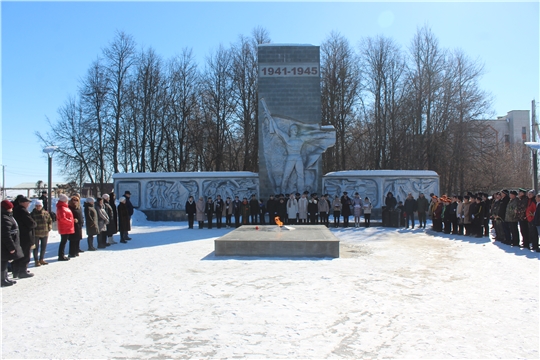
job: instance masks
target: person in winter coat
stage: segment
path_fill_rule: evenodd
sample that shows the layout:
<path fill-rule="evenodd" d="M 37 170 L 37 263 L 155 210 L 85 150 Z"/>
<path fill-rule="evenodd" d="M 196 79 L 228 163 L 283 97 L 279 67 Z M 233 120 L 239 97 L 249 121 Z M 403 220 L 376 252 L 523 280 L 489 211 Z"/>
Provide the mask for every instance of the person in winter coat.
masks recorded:
<path fill-rule="evenodd" d="M 131 195 L 130 191 L 125 191 L 124 195 L 123 196 L 126 200 L 125 202 L 129 217 L 131 223 L 131 217 L 133 216 L 134 212 L 134 207 L 131 202 L 130 199 Z M 125 233 L 124 235 L 124 239 L 127 240 L 131 240 L 128 233 Z M 131 230 L 131 226 L 129 226 L 130 230 L 129 231 Z"/>
<path fill-rule="evenodd" d="M 369 198 L 367 197 L 366 196 L 363 202 L 363 208 L 365 227 L 370 227 L 370 220 L 372 209 L 372 205 Z"/>
<path fill-rule="evenodd" d="M 327 200 L 326 199 L 326 195 L 322 195 L 320 200 L 318 203 L 318 210 L 320 218 L 320 222 L 327 227 L 329 227 L 328 219 L 329 209 L 329 204 Z"/>
<path fill-rule="evenodd" d="M 33 250 L 33 255 L 36 267 L 49 264 L 44 259 L 45 256 L 49 233 L 52 229 L 52 219 L 49 213 L 44 208 L 42 201 L 38 200 L 35 204 L 35 206 L 31 214 L 32 217 L 36 223 L 35 236 L 35 240 L 34 242 L 36 247 Z"/>
<path fill-rule="evenodd" d="M 255 194 L 252 194 L 249 202 L 250 210 L 250 214 L 251 224 L 258 224 L 259 222 L 258 216 L 259 214 L 259 203 L 257 199 L 256 198 Z"/>
<path fill-rule="evenodd" d="M 296 224 L 296 220 L 298 211 L 298 202 L 294 194 L 290 194 L 289 198 L 287 202 L 287 212 L 288 224 Z"/>
<path fill-rule="evenodd" d="M 246 197 L 244 197 L 242 202 L 241 205 L 242 224 L 242 225 L 246 225 L 249 224 L 250 210 L 250 205 Z"/>
<path fill-rule="evenodd" d="M 298 207 L 298 216 L 299 224 L 305 224 L 307 223 L 308 215 L 308 205 L 307 192 L 304 192 L 301 196 L 297 201 Z"/>
<path fill-rule="evenodd" d="M 318 220 L 318 205 L 319 201 L 316 193 L 312 193 L 314 194 L 311 194 L 311 198 L 308 202 L 308 209 L 309 223 L 313 225 L 317 224 Z"/>
<path fill-rule="evenodd" d="M 82 237 L 82 228 L 84 224 L 84 220 L 82 211 L 80 205 L 80 199 L 76 196 L 72 196 L 68 203 L 68 206 L 72 213 L 74 218 L 74 233 L 68 236 L 69 244 L 69 257 L 72 258 L 79 256 L 80 244 Z"/>
<path fill-rule="evenodd" d="M 112 228 L 113 232 L 113 235 L 117 233 L 118 233 L 118 216 L 117 212 L 116 199 L 114 191 L 108 194 L 110 198 L 107 200 L 112 209 L 113 213 L 113 217 L 114 225 Z"/>
<path fill-rule="evenodd" d="M 97 202 L 95 204 L 95 208 L 98 215 L 98 229 L 99 233 L 97 237 L 98 249 L 102 249 L 111 245 L 107 243 L 107 225 L 109 222 L 109 218 L 106 211 L 104 207 L 103 198 L 97 198 Z"/>
<path fill-rule="evenodd" d="M 203 197 L 199 197 L 199 198 L 196 204 L 196 218 L 198 222 L 199 228 L 199 229 L 203 229 L 204 228 L 205 214 L 205 203 Z"/>
<path fill-rule="evenodd" d="M 470 236 L 471 234 L 471 228 L 470 207 L 471 203 L 470 201 L 470 197 L 471 196 L 468 195 L 464 196 L 463 205 L 463 211 L 462 209 L 463 214 L 464 234 L 465 235 Z"/>
<path fill-rule="evenodd" d="M 212 221 L 214 210 L 214 203 L 211 197 L 208 197 L 207 201 L 205 204 L 205 215 L 207 219 L 208 225 L 208 229 L 212 229 Z"/>
<path fill-rule="evenodd" d="M 520 243 L 518 224 L 519 219 L 518 214 L 518 209 L 519 201 L 517 198 L 517 191 L 510 191 L 509 194 L 510 201 L 509 201 L 506 209 L 505 222 L 507 223 L 510 230 L 510 237 L 509 242 L 511 246 L 519 246 L 519 241 Z"/>
<path fill-rule="evenodd" d="M 270 195 L 268 200 L 266 204 L 267 211 L 269 215 L 269 224 L 271 225 L 276 225 L 275 218 L 277 215 L 277 205 L 278 201 L 275 199 L 274 195 Z"/>
<path fill-rule="evenodd" d="M 20 245 L 19 230 L 17 222 L 13 217 L 13 204 L 7 200 L 3 200 L 0 205 L 2 218 L 1 223 L 1 241 L 2 245 L 1 254 L 1 287 L 12 286 L 17 281 L 9 279 L 7 270 L 8 262 L 24 257 L 24 254 Z"/>
<path fill-rule="evenodd" d="M 529 228 L 528 229 L 528 234 L 529 238 L 526 240 L 524 240 L 524 247 L 528 249 L 536 250 L 538 247 L 538 235 L 536 227 L 534 223 L 534 218 L 536 210 L 536 204 L 534 190 L 530 190 L 527 194 L 528 198 L 528 204 L 526 210 L 526 216 Z"/>
<path fill-rule="evenodd" d="M 216 219 L 216 225 L 219 230 L 222 226 L 222 221 L 224 205 L 224 202 L 220 195 L 217 195 L 216 199 L 214 202 L 214 207 L 213 211 L 215 215 Z"/>
<path fill-rule="evenodd" d="M 74 222 L 74 217 L 72 212 L 69 208 L 68 204 L 69 198 L 64 194 L 59 194 L 59 200 L 57 203 L 57 222 L 58 232 L 61 236 L 61 239 L 58 252 L 58 261 L 68 261 L 69 259 L 65 254 L 65 247 L 67 243 L 69 235 L 75 233 Z"/>
<path fill-rule="evenodd" d="M 277 218 L 278 216 L 280 220 L 284 225 L 287 221 L 287 203 L 284 197 L 282 196 L 281 195 L 277 203 Z"/>
<path fill-rule="evenodd" d="M 107 225 L 107 243 L 111 245 L 118 243 L 114 241 L 114 234 L 118 233 L 117 226 L 116 213 L 113 209 L 114 203 L 110 204 L 110 195 L 106 194 L 102 196 L 103 199 L 103 205 L 109 219 L 109 223 Z"/>
<path fill-rule="evenodd" d="M 342 206 L 340 199 L 337 194 L 335 197 L 332 203 L 333 214 L 334 220 L 334 226 L 335 228 L 339 227 L 341 210 Z"/>
<path fill-rule="evenodd" d="M 355 228 L 359 228 L 362 214 L 363 203 L 358 192 L 355 192 L 354 198 L 352 199 L 353 215 L 354 213 Z"/>
<path fill-rule="evenodd" d="M 185 206 L 186 214 L 188 218 L 188 227 L 189 229 L 193 229 L 194 224 L 194 220 L 196 212 L 196 205 L 193 196 L 189 196 L 188 200 L 186 202 Z"/>
<path fill-rule="evenodd" d="M 32 201 L 23 196 L 18 201 L 19 204 L 13 208 L 13 217 L 17 222 L 19 229 L 20 244 L 23 251 L 24 257 L 13 261 L 12 265 L 13 277 L 18 277 L 22 278 L 34 276 L 27 269 L 31 255 L 31 251 L 35 246 L 35 233 L 36 223 L 28 211 L 28 208 Z"/>
<path fill-rule="evenodd" d="M 266 223 L 265 216 L 266 212 L 266 208 L 264 203 L 262 199 L 260 199 L 259 202 L 259 218 L 260 224 L 265 225 Z"/>
<path fill-rule="evenodd" d="M 517 214 L 519 227 L 522 239 L 521 247 L 525 247 L 528 248 L 529 237 L 528 232 L 528 223 L 526 215 L 526 209 L 528 205 L 528 198 L 526 194 L 528 190 L 521 188 L 518 191 L 518 203 Z M 519 239 L 518 242 L 519 245 Z"/>
<path fill-rule="evenodd" d="M 226 219 L 226 228 L 230 228 L 232 225 L 233 204 L 233 203 L 230 197 L 227 197 L 224 203 L 224 211 L 223 209 Z"/>
<path fill-rule="evenodd" d="M 242 203 L 239 199 L 239 196 L 235 196 L 235 198 L 233 202 L 233 214 L 235 218 L 235 226 L 237 229 L 240 225 L 241 216 L 242 210 Z"/>
<path fill-rule="evenodd" d="M 463 235 L 464 233 L 463 214 L 464 214 L 463 207 L 463 197 L 461 196 L 457 196 L 456 216 L 457 226 L 457 234 L 459 235 Z"/>
<path fill-rule="evenodd" d="M 128 208 L 126 204 L 127 200 L 124 196 L 119 199 L 119 204 L 117 208 L 119 232 L 120 232 L 121 238 L 120 243 L 127 243 L 128 238 L 127 234 L 131 229 L 131 218 L 129 214 Z"/>
<path fill-rule="evenodd" d="M 429 203 L 426 197 L 425 197 L 423 193 L 420 193 L 418 199 L 416 200 L 417 204 L 417 210 L 419 222 L 419 228 L 426 228 L 427 213 L 429 209 Z"/>
<path fill-rule="evenodd" d="M 536 227 L 536 231 L 539 236 L 540 236 L 540 193 L 536 195 L 536 207 L 534 219 L 534 224 Z M 537 237 L 533 243 L 533 248 L 536 252 L 540 252 L 539 238 Z"/>
<path fill-rule="evenodd" d="M 348 193 L 344 192 L 342 197 L 341 198 L 341 214 L 343 218 L 343 226 L 348 228 L 349 224 L 349 217 L 351 214 L 351 207 L 352 203 L 350 198 L 348 197 Z"/>
<path fill-rule="evenodd" d="M 443 202 L 440 197 L 433 200 L 436 201 L 436 205 L 434 205 L 434 207 L 432 215 L 433 226 L 433 230 L 437 232 L 441 232 L 443 231 L 442 226 L 442 221 L 443 221 L 442 217 L 443 207 L 444 207 Z"/>
<path fill-rule="evenodd" d="M 499 241 L 504 244 L 505 240 L 504 233 L 501 220 L 499 216 L 501 204 L 501 193 L 497 191 L 494 195 L 494 200 L 492 204 L 491 211 L 491 218 L 493 222 L 493 226 L 495 230 L 495 241 Z"/>
<path fill-rule="evenodd" d="M 88 248 L 89 251 L 93 251 L 97 250 L 93 244 L 93 237 L 99 235 L 98 224 L 98 216 L 95 208 L 94 207 L 95 200 L 92 198 L 87 198 L 84 204 L 84 213 L 86 222 L 86 229 Z"/>
<path fill-rule="evenodd" d="M 408 193 L 408 195 L 404 203 L 404 211 L 406 215 L 406 228 L 409 228 L 409 219 L 411 222 L 411 229 L 414 229 L 415 225 L 414 213 L 417 209 L 417 203 L 415 199 L 413 197 L 412 193 Z"/>

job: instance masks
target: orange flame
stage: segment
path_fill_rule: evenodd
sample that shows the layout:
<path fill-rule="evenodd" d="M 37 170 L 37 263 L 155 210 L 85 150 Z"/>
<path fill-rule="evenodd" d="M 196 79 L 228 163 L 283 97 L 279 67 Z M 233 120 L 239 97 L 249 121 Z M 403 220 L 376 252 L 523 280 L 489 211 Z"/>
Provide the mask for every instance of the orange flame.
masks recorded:
<path fill-rule="evenodd" d="M 276 224 L 281 227 L 283 226 L 283 222 L 281 222 L 279 217 L 277 216 L 276 215 L 275 220 Z"/>

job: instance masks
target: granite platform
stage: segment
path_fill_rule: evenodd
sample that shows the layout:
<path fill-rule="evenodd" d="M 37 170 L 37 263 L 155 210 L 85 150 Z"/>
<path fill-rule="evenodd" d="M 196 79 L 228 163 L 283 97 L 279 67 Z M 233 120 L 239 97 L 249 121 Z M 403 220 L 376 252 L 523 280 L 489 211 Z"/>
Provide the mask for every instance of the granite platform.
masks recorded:
<path fill-rule="evenodd" d="M 242 256 L 265 257 L 324 257 L 339 258 L 339 240 L 325 225 L 307 225 L 285 226 L 281 228 L 276 225 L 244 225 L 215 240 L 215 256 Z"/>

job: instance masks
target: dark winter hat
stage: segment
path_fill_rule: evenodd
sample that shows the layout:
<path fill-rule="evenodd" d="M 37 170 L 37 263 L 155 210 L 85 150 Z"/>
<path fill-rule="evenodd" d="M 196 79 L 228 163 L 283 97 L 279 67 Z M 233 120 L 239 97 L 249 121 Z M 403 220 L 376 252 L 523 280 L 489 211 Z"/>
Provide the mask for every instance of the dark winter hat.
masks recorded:
<path fill-rule="evenodd" d="M 307 190 L 303 192 L 303 194 L 308 195 L 309 194 L 309 190 L 308 192 Z"/>
<path fill-rule="evenodd" d="M 130 191 L 126 191 L 125 190 L 124 195 L 131 195 Z"/>
<path fill-rule="evenodd" d="M 44 190 L 40 193 L 45 194 L 47 193 L 47 190 Z"/>
<path fill-rule="evenodd" d="M 523 188 L 519 188 L 518 191 L 520 192 L 527 193 L 527 190 Z"/>
<path fill-rule="evenodd" d="M 24 196 L 23 196 L 19 198 L 18 201 L 20 203 L 31 202 L 31 200 Z"/>
<path fill-rule="evenodd" d="M 512 196 L 513 195 L 517 196 L 518 194 L 518 192 L 514 190 L 513 190 L 509 192 Z"/>
<path fill-rule="evenodd" d="M 317 195 L 317 193 L 313 193 L 312 192 L 311 197 L 316 197 Z"/>
<path fill-rule="evenodd" d="M 348 192 L 344 191 L 346 192 L 343 192 L 344 195 L 348 195 Z"/>
<path fill-rule="evenodd" d="M 501 193 L 504 193 L 505 195 L 509 195 L 509 190 L 505 189 L 501 190 Z"/>
<path fill-rule="evenodd" d="M 12 209 L 13 209 L 14 206 L 13 205 L 9 200 L 3 200 L 1 203 L 1 207 L 7 210 Z"/>

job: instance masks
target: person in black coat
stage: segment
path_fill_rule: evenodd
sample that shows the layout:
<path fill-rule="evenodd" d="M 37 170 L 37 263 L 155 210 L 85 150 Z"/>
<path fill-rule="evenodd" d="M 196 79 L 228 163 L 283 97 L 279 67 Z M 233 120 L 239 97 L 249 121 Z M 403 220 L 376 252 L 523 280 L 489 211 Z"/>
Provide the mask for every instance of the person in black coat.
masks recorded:
<path fill-rule="evenodd" d="M 18 225 L 16 221 L 13 217 L 13 204 L 7 200 L 3 200 L 1 203 L 1 214 L 2 218 L 1 223 L 1 241 L 2 245 L 1 252 L 1 266 L 0 270 L 1 282 L 1 287 L 10 286 L 17 282 L 8 278 L 7 266 L 9 261 L 15 260 L 24 256 L 24 254 L 20 246 L 20 242 Z"/>
<path fill-rule="evenodd" d="M 275 222 L 275 218 L 277 215 L 277 202 L 274 198 L 274 195 L 270 195 L 270 196 L 266 204 L 266 209 L 269 215 L 269 224 L 273 225 L 277 224 Z"/>
<path fill-rule="evenodd" d="M 193 229 L 194 223 L 194 219 L 196 212 L 196 205 L 194 201 L 194 197 L 193 196 L 189 196 L 188 200 L 186 202 L 185 207 L 186 213 L 188 217 L 188 227 L 189 229 Z"/>
<path fill-rule="evenodd" d="M 249 203 L 250 211 L 250 218 L 251 224 L 257 224 L 258 222 L 259 208 L 259 203 L 257 199 L 256 198 L 255 194 L 252 194 L 251 199 Z"/>
<path fill-rule="evenodd" d="M 125 199 L 125 203 L 127 211 L 127 214 L 129 215 L 129 219 L 131 222 L 131 218 L 134 213 L 134 208 L 130 200 L 131 195 L 130 191 L 125 191 L 124 195 L 123 196 Z M 131 240 L 127 231 L 126 231 L 124 235 L 124 240 Z M 124 226 L 124 228 L 127 228 L 127 226 Z M 131 230 L 130 225 L 129 228 Z M 120 216 L 119 213 L 118 216 Z"/>
<path fill-rule="evenodd" d="M 237 229 L 240 225 L 241 207 L 241 201 L 239 200 L 239 196 L 235 196 L 235 198 L 233 202 L 233 214 L 235 218 L 235 226 Z"/>
<path fill-rule="evenodd" d="M 343 217 L 344 228 L 349 226 L 349 217 L 351 214 L 351 208 L 352 202 L 350 198 L 348 197 L 348 193 L 344 192 L 342 197 L 341 198 L 341 214 Z"/>
<path fill-rule="evenodd" d="M 415 223 L 414 216 L 414 212 L 417 211 L 417 202 L 414 198 L 412 194 L 413 193 L 409 193 L 404 203 L 404 207 L 403 209 L 405 213 L 406 221 L 406 227 L 404 228 L 409 228 L 409 220 L 411 220 L 411 228 L 414 229 Z"/>
<path fill-rule="evenodd" d="M 214 202 L 214 213 L 216 217 L 216 224 L 218 229 L 220 229 L 222 225 L 222 219 L 224 206 L 224 202 L 221 197 L 221 195 L 217 195 L 217 197 L 215 201 Z"/>
<path fill-rule="evenodd" d="M 73 214 L 74 220 L 74 233 L 68 235 L 69 245 L 69 257 L 72 258 L 79 256 L 80 248 L 80 242 L 82 238 L 82 228 L 84 224 L 84 220 L 83 215 L 80 204 L 80 200 L 77 196 L 73 196 L 68 203 L 69 208 Z"/>
<path fill-rule="evenodd" d="M 26 278 L 34 276 L 34 274 L 28 271 L 27 268 L 30 261 L 30 257 L 32 246 L 35 246 L 34 241 L 35 234 L 34 231 L 37 225 L 27 209 L 30 206 L 31 202 L 28 198 L 24 197 L 19 199 L 19 205 L 14 207 L 13 212 L 13 216 L 19 227 L 20 244 L 24 255 L 23 257 L 13 261 L 12 265 L 13 271 L 13 277 Z"/>
<path fill-rule="evenodd" d="M 206 203 L 205 204 L 205 214 L 207 218 L 208 224 L 208 229 L 211 229 L 212 227 L 212 221 L 214 210 L 214 203 L 211 197 L 208 197 L 208 199 Z"/>
<path fill-rule="evenodd" d="M 104 193 L 103 197 L 103 207 L 105 210 L 110 221 L 107 224 L 107 228 L 106 235 L 108 239 L 107 243 L 112 245 L 118 243 L 113 240 L 114 234 L 118 233 L 117 226 L 117 211 L 113 211 L 114 203 L 110 203 L 110 195 Z"/>
<path fill-rule="evenodd" d="M 121 237 L 121 243 L 127 243 L 127 240 L 131 240 L 127 235 L 131 229 L 130 224 L 130 217 L 128 208 L 126 204 L 128 200 L 124 197 L 119 198 L 119 204 L 117 208 L 118 210 L 118 218 L 119 230 Z"/>
<path fill-rule="evenodd" d="M 47 191 L 45 190 L 43 190 L 40 197 L 39 198 L 43 203 L 43 209 L 49 212 L 50 212 L 50 209 L 48 207 L 48 200 Z"/>

